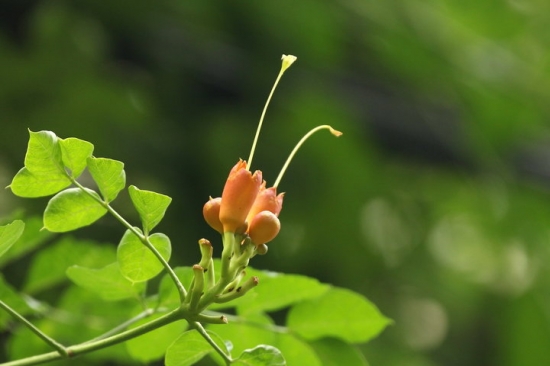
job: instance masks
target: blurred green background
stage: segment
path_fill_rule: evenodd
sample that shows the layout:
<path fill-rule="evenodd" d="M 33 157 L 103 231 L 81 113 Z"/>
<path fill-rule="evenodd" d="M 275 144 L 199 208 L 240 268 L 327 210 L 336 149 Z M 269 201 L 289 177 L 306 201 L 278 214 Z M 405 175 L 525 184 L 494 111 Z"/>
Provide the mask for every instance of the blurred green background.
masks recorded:
<path fill-rule="evenodd" d="M 6 186 L 23 163 L 28 130 L 51 130 L 61 137 L 76 137 L 95 143 L 95 155 L 124 161 L 129 184 L 170 195 L 174 200 L 160 229 L 171 237 L 175 247 L 174 265 L 191 265 L 200 258 L 195 241 L 202 237 L 217 238 L 202 221 L 201 208 L 209 195 L 219 196 L 228 172 L 240 156 L 247 159 L 259 114 L 280 66 L 282 53 L 298 55 L 298 60 L 285 75 L 270 106 L 253 165 L 272 183 L 292 147 L 305 132 L 318 124 L 329 124 L 345 133 L 339 140 L 324 132 L 313 137 L 299 153 L 279 187 L 286 193 L 281 235 L 270 244 L 269 254 L 253 261 L 255 267 L 310 275 L 363 293 L 396 323 L 363 349 L 371 365 L 396 366 L 472 365 L 525 366 L 550 363 L 550 128 L 550 3 L 545 0 L 420 0 L 184 1 L 2 0 L 0 4 L 0 186 Z M 103 218 L 96 226 L 78 231 L 75 236 L 116 243 L 123 231 L 111 218 Z M 21 200 L 6 190 L 0 193 L 0 217 L 24 205 L 28 214 L 39 214 L 48 200 Z M 138 220 L 125 194 L 114 205 L 131 220 Z M 25 270 L 10 268 L 19 277 Z"/>

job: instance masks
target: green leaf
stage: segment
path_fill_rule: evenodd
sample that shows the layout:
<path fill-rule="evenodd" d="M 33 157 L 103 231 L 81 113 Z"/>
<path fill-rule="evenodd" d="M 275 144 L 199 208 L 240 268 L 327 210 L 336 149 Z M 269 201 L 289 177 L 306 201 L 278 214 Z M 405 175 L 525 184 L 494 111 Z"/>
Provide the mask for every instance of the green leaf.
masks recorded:
<path fill-rule="evenodd" d="M 257 366 L 282 366 L 286 365 L 286 361 L 280 351 L 276 348 L 271 346 L 265 345 L 260 345 L 252 349 L 246 350 L 240 355 L 240 357 L 232 364 L 236 365 Z"/>
<path fill-rule="evenodd" d="M 180 320 L 149 332 L 126 342 L 126 348 L 132 358 L 143 363 L 148 363 L 161 358 L 165 354 L 168 347 L 186 328 L 186 323 L 184 320 Z M 134 324 L 132 328 L 148 322 L 157 317 L 150 317 Z"/>
<path fill-rule="evenodd" d="M 124 163 L 119 161 L 105 158 L 100 158 L 90 157 L 87 161 L 89 171 L 97 185 L 102 195 L 106 202 L 110 202 L 114 200 L 122 189 L 124 189 L 126 182 L 126 177 L 124 169 Z"/>
<path fill-rule="evenodd" d="M 29 140 L 24 164 L 31 172 L 48 171 L 61 173 L 65 173 L 63 167 L 61 152 L 58 138 L 52 131 L 41 131 L 37 132 L 29 131 Z"/>
<path fill-rule="evenodd" d="M 296 336 L 288 333 L 277 334 L 275 343 L 271 344 L 279 349 L 282 353 L 287 363 L 291 365 L 300 364 L 311 366 L 325 366 L 323 364 L 314 350 L 308 343 Z"/>
<path fill-rule="evenodd" d="M 18 172 L 12 181 L 10 188 L 15 195 L 22 197 L 38 197 L 52 195 L 67 187 L 71 184 L 63 165 L 61 151 L 57 137 L 54 133 L 47 131 L 34 132 L 30 131 L 30 136 L 25 161 L 25 167 Z"/>
<path fill-rule="evenodd" d="M 302 337 L 308 340 L 313 340 L 325 337 L 335 337 L 351 343 L 365 342 L 378 335 L 391 321 L 382 315 L 376 307 L 362 295 L 346 289 L 333 287 L 318 298 L 307 300 L 299 303 L 290 309 L 287 320 L 287 326 Z"/>
<path fill-rule="evenodd" d="M 20 169 L 13 179 L 9 187 L 16 196 L 30 198 L 42 197 L 52 195 L 71 185 L 71 181 L 64 175 L 58 174 L 43 173 L 39 172 L 38 173 L 30 172 L 26 167 Z"/>
<path fill-rule="evenodd" d="M 240 316 L 222 327 L 215 327 L 216 331 L 222 338 L 231 340 L 233 344 L 235 353 L 239 354 L 245 350 L 259 344 L 268 344 L 273 346 L 281 351 L 288 364 L 293 365 L 321 366 L 322 364 L 314 350 L 306 343 L 296 337 L 283 327 L 277 328 L 272 320 L 268 315 L 261 313 L 254 313 L 244 316 Z"/>
<path fill-rule="evenodd" d="M 272 330 L 274 323 L 272 319 L 268 315 L 259 313 L 249 314 L 245 317 L 240 316 L 235 320 L 231 320 L 227 325 L 219 326 L 208 325 L 209 330 L 213 327 L 221 338 L 231 340 L 235 354 L 240 354 L 245 350 L 254 347 L 260 343 L 265 344 L 275 345 L 277 337 L 277 333 Z"/>
<path fill-rule="evenodd" d="M 19 239 L 22 234 L 24 230 L 25 225 L 23 221 L 19 220 L 15 220 L 11 223 L 0 227 L 0 257 Z"/>
<path fill-rule="evenodd" d="M 238 304 L 238 310 L 240 314 L 253 313 L 263 311 L 269 311 L 278 310 L 298 302 L 308 299 L 317 298 L 328 290 L 330 286 L 320 283 L 317 279 L 299 275 L 289 275 L 271 272 L 259 272 L 260 285 L 256 287 L 245 296 L 241 298 Z M 251 271 L 247 270 L 247 273 Z"/>
<path fill-rule="evenodd" d="M 321 360 L 323 366 L 339 366 L 343 365 L 350 366 L 368 366 L 368 363 L 362 353 L 354 346 L 335 338 L 323 338 L 308 344 L 315 349 L 315 351 Z"/>
<path fill-rule="evenodd" d="M 72 188 L 60 192 L 49 201 L 44 213 L 44 227 L 53 232 L 65 232 L 77 229 L 91 224 L 103 216 L 108 210 L 89 195 L 92 195 L 100 199 L 96 192 L 86 188 L 87 193 L 78 188 Z"/>
<path fill-rule="evenodd" d="M 149 233 L 163 218 L 167 208 L 171 202 L 172 199 L 168 196 L 157 193 L 152 191 L 140 190 L 136 187 L 132 185 L 128 189 L 132 201 L 141 218 L 144 232 Z"/>
<path fill-rule="evenodd" d="M 214 352 L 214 350 L 210 344 L 195 330 L 190 330 L 185 332 L 170 345 L 166 351 L 165 362 L 165 366 L 184 366 L 193 365 L 209 353 Z M 208 332 L 209 334 L 223 350 L 227 352 L 223 343 L 214 333 Z"/>
<path fill-rule="evenodd" d="M 163 267 L 157 258 L 140 240 L 136 235 L 129 230 L 127 230 L 122 238 L 117 250 L 117 257 L 121 273 L 129 280 L 133 282 L 139 282 L 146 281 L 154 277 L 162 271 Z M 149 236 L 149 241 L 159 252 L 164 259 L 168 261 L 171 254 L 171 244 L 169 238 L 164 234 L 158 233 Z"/>
<path fill-rule="evenodd" d="M 72 178 L 77 179 L 87 166 L 87 158 L 91 156 L 95 146 L 89 142 L 75 138 L 68 138 L 66 139 L 58 139 L 62 155 L 62 159 L 64 166 L 70 170 Z"/>
<path fill-rule="evenodd" d="M 56 242 L 48 245 L 33 256 L 31 265 L 29 267 L 25 284 L 23 288 L 26 293 L 34 293 L 52 288 L 54 286 L 67 281 L 66 272 L 67 268 L 73 265 L 77 265 L 85 267 L 101 267 L 113 262 L 116 256 L 113 245 L 100 245 L 91 241 L 78 240 L 68 236 L 66 236 Z"/>
<path fill-rule="evenodd" d="M 25 229 L 16 246 L 14 246 L 0 258 L 0 268 L 4 267 L 5 265 L 22 257 L 42 245 L 51 238 L 53 234 L 45 230 L 40 230 L 43 226 L 43 221 L 41 217 L 33 217 L 26 219 Z"/>
<path fill-rule="evenodd" d="M 179 293 L 170 275 L 165 274 L 162 279 L 159 286 L 158 301 L 158 307 L 174 308 L 180 305 L 180 300 Z M 188 286 L 191 282 L 194 277 L 194 273 L 191 267 L 174 267 L 173 270 L 184 286 Z"/>
<path fill-rule="evenodd" d="M 121 275 L 118 264 L 116 262 L 99 269 L 94 269 L 78 266 L 72 266 L 67 269 L 67 275 L 75 284 L 88 290 L 96 293 L 102 298 L 107 301 L 114 301 L 128 298 L 137 297 L 145 290 L 145 283 L 138 283 L 134 284 Z"/>

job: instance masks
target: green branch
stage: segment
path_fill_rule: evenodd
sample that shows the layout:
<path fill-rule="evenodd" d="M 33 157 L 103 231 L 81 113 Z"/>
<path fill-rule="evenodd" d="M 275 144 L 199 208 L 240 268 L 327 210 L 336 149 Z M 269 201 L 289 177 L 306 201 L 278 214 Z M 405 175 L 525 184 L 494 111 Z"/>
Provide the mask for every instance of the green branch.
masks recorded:
<path fill-rule="evenodd" d="M 44 333 L 31 323 L 24 317 L 4 302 L 0 300 L 0 306 L 13 317 L 20 321 L 45 342 L 58 352 L 53 352 L 61 358 L 68 356 L 68 350 L 62 345 Z"/>
<path fill-rule="evenodd" d="M 182 318 L 179 308 L 167 314 L 135 328 L 123 332 L 109 337 L 83 343 L 65 348 L 66 352 L 66 356 L 62 356 L 57 352 L 52 352 L 26 358 L 1 364 L 3 366 L 24 366 L 35 365 L 61 359 L 67 357 L 73 357 L 108 347 L 134 338 L 173 322 Z"/>

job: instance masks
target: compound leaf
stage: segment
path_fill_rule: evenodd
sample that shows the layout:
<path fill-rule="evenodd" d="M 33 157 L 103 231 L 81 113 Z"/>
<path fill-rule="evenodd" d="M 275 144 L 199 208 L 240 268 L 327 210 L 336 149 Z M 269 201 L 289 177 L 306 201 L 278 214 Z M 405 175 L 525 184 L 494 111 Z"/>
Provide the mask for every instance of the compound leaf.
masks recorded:
<path fill-rule="evenodd" d="M 52 131 L 43 131 L 35 132 L 29 131 L 29 141 L 25 158 L 24 164 L 30 171 L 37 172 L 43 171 L 56 172 L 61 174 L 65 174 L 63 167 L 62 157 L 58 138 Z"/>
<path fill-rule="evenodd" d="M 363 355 L 355 346 L 335 338 L 325 338 L 309 343 L 309 344 L 315 351 L 321 360 L 323 366 L 338 366 L 342 365 L 351 366 L 368 366 L 368 363 Z"/>
<path fill-rule="evenodd" d="M 22 234 L 24 230 L 25 225 L 23 221 L 19 220 L 15 220 L 11 223 L 0 227 L 0 256 L 2 256 L 6 251 L 10 249 L 13 244 L 17 241 Z"/>
<path fill-rule="evenodd" d="M 214 351 L 211 345 L 194 330 L 190 330 L 185 332 L 170 345 L 166 351 L 165 362 L 165 366 L 188 366 L 194 364 L 210 353 Z M 209 334 L 214 341 L 226 352 L 227 352 L 226 346 L 220 338 L 214 333 L 208 331 Z"/>
<path fill-rule="evenodd" d="M 136 282 L 146 281 L 154 277 L 162 271 L 163 267 L 157 258 L 140 240 L 132 231 L 127 230 L 122 238 L 117 250 L 117 257 L 121 272 L 129 281 Z M 159 233 L 155 233 L 148 237 L 151 243 L 160 253 L 163 258 L 168 261 L 171 254 L 171 244 L 169 239 L 165 234 Z"/>
<path fill-rule="evenodd" d="M 276 348 L 271 346 L 265 345 L 260 345 L 252 349 L 245 350 L 234 363 L 235 365 L 248 366 L 282 366 L 286 365 L 286 361 L 280 351 Z"/>
<path fill-rule="evenodd" d="M 253 313 L 263 311 L 271 311 L 278 310 L 293 304 L 304 300 L 318 297 L 328 290 L 330 286 L 320 283 L 318 280 L 305 276 L 262 271 L 259 275 L 261 286 L 258 286 L 244 297 L 240 299 L 238 309 L 240 314 Z"/>
<path fill-rule="evenodd" d="M 152 191 L 140 190 L 136 187 L 132 185 L 128 189 L 132 201 L 141 218 L 144 232 L 149 233 L 163 218 L 167 208 L 171 202 L 172 199 L 168 196 L 157 193 Z"/>
<path fill-rule="evenodd" d="M 100 158 L 90 157 L 87 161 L 89 171 L 97 185 L 102 195 L 106 202 L 110 202 L 114 200 L 122 189 L 124 189 L 126 182 L 126 177 L 124 169 L 124 163 L 119 161 L 105 158 Z"/>
<path fill-rule="evenodd" d="M 343 288 L 332 287 L 320 297 L 303 301 L 297 304 L 290 309 L 287 320 L 287 326 L 302 337 L 308 340 L 314 340 L 326 337 L 334 337 L 352 343 L 366 342 L 380 333 L 392 321 L 382 315 L 376 307 L 362 295 Z"/>
<path fill-rule="evenodd" d="M 24 256 L 28 253 L 45 244 L 53 235 L 51 232 L 44 230 L 40 230 L 43 226 L 43 219 L 40 217 L 31 217 L 25 220 L 25 229 L 18 241 L 17 245 L 14 246 L 1 257 L 0 258 L 0 269 L 9 263 L 14 261 Z"/>
<path fill-rule="evenodd" d="M 49 201 L 44 213 L 44 227 L 53 232 L 65 232 L 77 229 L 91 224 L 103 216 L 108 211 L 93 198 L 89 195 L 92 195 L 100 199 L 96 192 L 86 188 L 87 193 L 78 188 L 72 188 L 60 192 Z"/>
<path fill-rule="evenodd" d="M 31 172 L 26 167 L 22 167 L 18 172 L 13 179 L 9 187 L 16 196 L 30 198 L 42 197 L 52 195 L 71 185 L 71 182 L 66 175 L 48 172 Z"/>
<path fill-rule="evenodd" d="M 15 195 L 22 197 L 40 197 L 54 194 L 67 187 L 71 184 L 63 165 L 61 150 L 57 136 L 53 132 L 47 131 L 34 132 L 30 131 L 30 136 L 27 151 L 25 158 L 25 167 L 20 170 L 13 179 L 10 188 Z"/>
<path fill-rule="evenodd" d="M 65 167 L 69 169 L 72 178 L 77 179 L 87 166 L 87 158 L 91 156 L 95 146 L 89 142 L 76 138 L 68 138 L 66 139 L 58 139 L 62 155 L 62 161 Z"/>
<path fill-rule="evenodd" d="M 118 264 L 116 262 L 99 269 L 94 269 L 78 266 L 72 266 L 68 268 L 66 272 L 68 277 L 77 285 L 97 294 L 106 301 L 115 301 L 139 296 L 145 288 L 145 283 L 138 283 L 134 284 L 121 275 Z"/>
<path fill-rule="evenodd" d="M 69 236 L 64 236 L 60 240 L 50 244 L 35 254 L 29 267 L 25 283 L 23 290 L 27 293 L 31 294 L 49 289 L 67 280 L 66 273 L 67 268 L 73 265 L 78 265 L 86 267 L 101 267 L 113 262 L 116 255 L 112 245 L 103 245 L 87 240 L 78 240 Z"/>

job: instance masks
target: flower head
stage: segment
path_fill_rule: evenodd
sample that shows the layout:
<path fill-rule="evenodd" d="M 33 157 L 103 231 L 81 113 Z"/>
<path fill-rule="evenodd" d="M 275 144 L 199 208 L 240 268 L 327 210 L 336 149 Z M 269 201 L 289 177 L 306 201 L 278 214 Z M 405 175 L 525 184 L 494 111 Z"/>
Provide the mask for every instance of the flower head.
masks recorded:
<path fill-rule="evenodd" d="M 247 168 L 247 162 L 239 159 L 239 162 L 234 166 L 230 172 L 222 193 L 219 215 L 219 220 L 223 227 L 223 232 L 230 232 L 234 233 L 245 225 L 247 216 L 254 203 L 259 192 L 262 181 L 262 172 L 258 170 L 252 174 Z"/>
<path fill-rule="evenodd" d="M 282 208 L 284 193 L 277 195 L 277 188 L 275 187 L 265 188 L 266 182 L 264 181 L 261 186 L 257 197 L 254 203 L 247 216 L 247 220 L 250 224 L 255 215 L 262 211 L 267 211 L 271 212 L 276 216 L 278 216 Z"/>
<path fill-rule="evenodd" d="M 277 188 L 290 162 L 298 150 L 307 139 L 316 132 L 323 129 L 327 129 L 335 136 L 340 136 L 342 133 L 327 125 L 318 126 L 309 131 L 298 143 L 291 152 L 272 187 L 266 189 L 266 183 L 262 179 L 262 172 L 258 170 L 253 173 L 250 172 L 250 166 L 268 105 L 275 89 L 283 73 L 296 61 L 296 57 L 291 55 L 283 55 L 281 68 L 263 110 L 253 142 L 248 162 L 241 160 L 232 168 L 225 184 L 221 198 L 210 199 L 203 207 L 203 215 L 208 224 L 217 231 L 224 234 L 224 250 L 226 249 L 225 242 L 226 237 L 234 239 L 238 237 L 238 246 L 235 252 L 240 253 L 240 246 L 250 242 L 255 244 L 257 253 L 265 253 L 267 248 L 264 244 L 275 238 L 280 229 L 280 222 L 278 216 L 282 208 L 284 193 L 277 194 Z"/>

